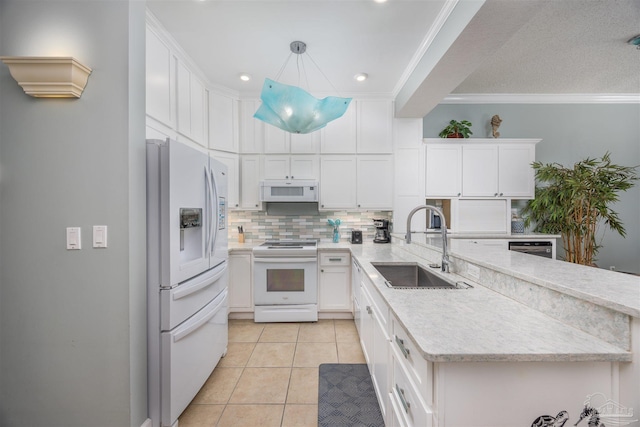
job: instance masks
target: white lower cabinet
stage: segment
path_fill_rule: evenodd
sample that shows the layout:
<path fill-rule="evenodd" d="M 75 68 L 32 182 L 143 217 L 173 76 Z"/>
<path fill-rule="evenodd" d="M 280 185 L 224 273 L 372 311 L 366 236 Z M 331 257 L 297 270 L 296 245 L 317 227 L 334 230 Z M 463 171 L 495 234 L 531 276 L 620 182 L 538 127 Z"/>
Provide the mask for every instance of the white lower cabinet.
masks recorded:
<path fill-rule="evenodd" d="M 361 288 L 362 268 L 355 258 L 352 258 L 351 275 L 351 285 L 352 293 L 353 305 L 352 307 L 355 325 L 360 335 L 361 304 Z"/>
<path fill-rule="evenodd" d="M 394 316 L 392 322 L 391 351 L 391 390 L 390 394 L 391 410 L 394 414 L 389 418 L 398 423 L 391 425 L 408 426 L 433 426 L 432 408 L 433 398 L 433 372 L 432 363 L 426 361 L 410 339 L 407 333 Z"/>
<path fill-rule="evenodd" d="M 351 299 L 351 273 L 350 269 L 351 259 L 349 251 L 332 252 L 320 253 L 319 286 L 318 285 L 319 299 L 319 311 L 342 312 L 351 312 L 352 308 Z"/>
<path fill-rule="evenodd" d="M 419 391 L 409 378 L 406 368 L 396 353 L 392 351 L 392 385 L 390 395 L 391 407 L 394 415 L 389 417 L 398 423 L 399 426 L 414 427 L 431 427 L 433 424 L 433 419 L 431 407 L 424 402 Z"/>
<path fill-rule="evenodd" d="M 389 317 L 389 309 L 368 279 L 367 275 L 362 275 L 360 295 L 361 304 L 360 325 L 360 330 L 361 343 L 378 400 L 383 419 L 387 422 L 389 403 L 389 337 L 388 333 Z"/>
<path fill-rule="evenodd" d="M 229 255 L 229 312 L 253 312 L 252 272 L 252 255 L 248 253 L 237 254 L 233 253 Z"/>

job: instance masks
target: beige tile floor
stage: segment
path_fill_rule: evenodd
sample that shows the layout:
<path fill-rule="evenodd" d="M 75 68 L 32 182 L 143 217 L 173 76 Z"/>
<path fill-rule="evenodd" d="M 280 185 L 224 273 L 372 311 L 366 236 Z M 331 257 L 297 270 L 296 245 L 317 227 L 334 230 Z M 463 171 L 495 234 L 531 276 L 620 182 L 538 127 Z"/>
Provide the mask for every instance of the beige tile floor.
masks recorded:
<path fill-rule="evenodd" d="M 296 427 L 317 426 L 318 376 L 318 366 L 323 363 L 365 363 L 354 322 L 350 320 L 320 320 L 315 323 L 255 323 L 251 320 L 229 320 L 229 342 L 227 354 L 219 363 L 205 384 L 179 419 L 179 427 L 244 427 Z"/>

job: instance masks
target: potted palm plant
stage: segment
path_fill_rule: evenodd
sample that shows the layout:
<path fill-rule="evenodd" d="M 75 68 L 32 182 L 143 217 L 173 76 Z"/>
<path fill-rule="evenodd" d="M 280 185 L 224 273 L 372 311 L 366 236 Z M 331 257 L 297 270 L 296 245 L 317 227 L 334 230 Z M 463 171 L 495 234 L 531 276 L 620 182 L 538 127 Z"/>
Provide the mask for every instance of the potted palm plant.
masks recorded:
<path fill-rule="evenodd" d="M 472 123 L 468 121 L 464 120 L 460 121 L 452 120 L 449 123 L 438 135 L 442 138 L 468 138 L 472 133 L 470 129 Z"/>
<path fill-rule="evenodd" d="M 528 201 L 522 212 L 526 227 L 535 222 L 534 231 L 549 234 L 561 234 L 566 261 L 586 265 L 594 265 L 595 258 L 601 246 L 597 239 L 598 227 L 603 224 L 624 237 L 626 233 L 624 226 L 616 212 L 609 206 L 619 200 L 619 193 L 632 187 L 637 179 L 636 168 L 616 165 L 611 163 L 609 152 L 599 159 L 588 158 L 574 164 L 573 168 L 567 168 L 556 163 L 546 164 L 534 162 L 533 167 L 537 181 L 547 185 L 536 187 L 535 199 Z"/>

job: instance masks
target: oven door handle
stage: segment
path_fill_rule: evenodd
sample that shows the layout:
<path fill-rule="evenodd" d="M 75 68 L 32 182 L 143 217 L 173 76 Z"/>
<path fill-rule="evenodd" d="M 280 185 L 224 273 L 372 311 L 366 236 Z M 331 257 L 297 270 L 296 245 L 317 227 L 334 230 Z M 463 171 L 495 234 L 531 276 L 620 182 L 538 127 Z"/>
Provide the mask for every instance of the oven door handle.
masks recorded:
<path fill-rule="evenodd" d="M 290 258 L 258 258 L 254 257 L 254 262 L 259 263 L 304 263 L 317 262 L 317 258 L 294 258 L 296 257 Z"/>

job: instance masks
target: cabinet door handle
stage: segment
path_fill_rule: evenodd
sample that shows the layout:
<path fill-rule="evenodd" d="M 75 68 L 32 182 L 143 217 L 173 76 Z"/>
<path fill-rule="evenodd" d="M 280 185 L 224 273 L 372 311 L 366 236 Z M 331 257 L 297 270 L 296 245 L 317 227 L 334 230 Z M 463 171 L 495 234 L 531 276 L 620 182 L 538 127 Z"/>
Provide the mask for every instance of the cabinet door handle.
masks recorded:
<path fill-rule="evenodd" d="M 494 193 L 494 196 L 497 197 L 498 195 L 498 193 Z"/>
<path fill-rule="evenodd" d="M 400 388 L 398 384 L 396 384 L 396 390 L 397 392 L 404 409 L 406 413 L 408 413 L 410 408 L 410 402 L 407 401 L 405 396 L 404 389 Z"/>
<path fill-rule="evenodd" d="M 500 196 L 503 196 L 503 193 L 500 193 Z"/>
<path fill-rule="evenodd" d="M 285 179 L 289 179 L 289 176 L 285 176 Z"/>
<path fill-rule="evenodd" d="M 294 176 L 292 174 L 291 179 L 294 179 Z"/>
<path fill-rule="evenodd" d="M 458 194 L 457 192 L 457 196 L 460 197 L 461 195 L 460 191 Z"/>
<path fill-rule="evenodd" d="M 396 334 L 395 339 L 396 343 L 400 349 L 406 359 L 409 355 L 410 354 L 410 350 L 404 346 L 404 340 L 400 339 Z"/>
<path fill-rule="evenodd" d="M 324 269 L 319 270 L 323 273 L 324 271 Z"/>
<path fill-rule="evenodd" d="M 368 314 L 372 314 L 372 311 L 371 306 L 366 306 L 366 310 Z"/>

